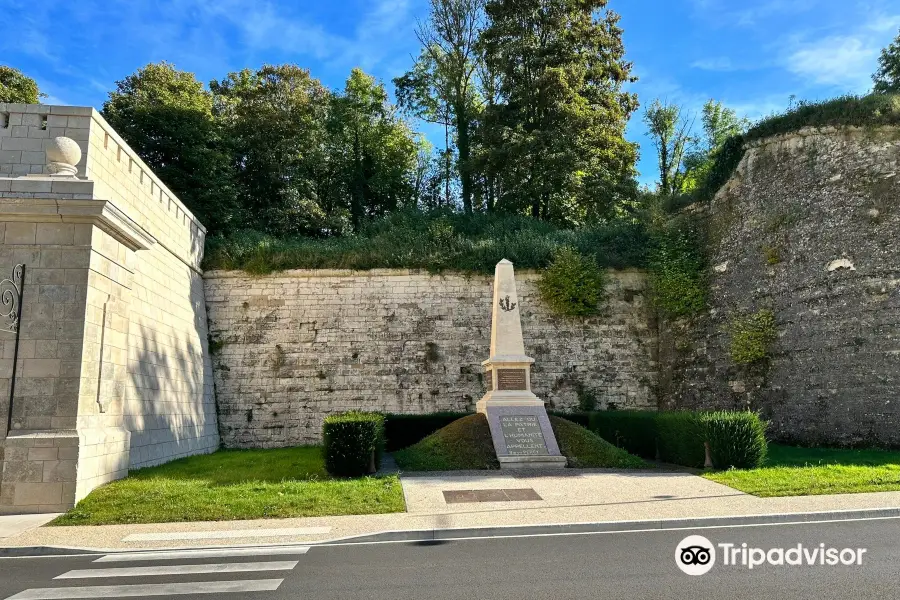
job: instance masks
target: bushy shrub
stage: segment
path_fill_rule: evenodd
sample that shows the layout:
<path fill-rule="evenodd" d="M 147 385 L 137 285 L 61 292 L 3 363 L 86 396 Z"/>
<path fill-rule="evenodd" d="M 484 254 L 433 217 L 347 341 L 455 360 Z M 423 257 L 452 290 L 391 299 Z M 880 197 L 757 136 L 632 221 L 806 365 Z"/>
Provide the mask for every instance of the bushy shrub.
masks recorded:
<path fill-rule="evenodd" d="M 765 436 L 766 423 L 754 412 L 739 412 L 717 411 L 703 414 L 701 418 L 705 439 L 710 448 L 710 453 L 714 467 L 718 469 L 740 468 L 746 469 L 760 467 L 765 460 L 767 452 L 767 444 Z"/>
<path fill-rule="evenodd" d="M 538 286 L 541 298 L 554 313 L 565 316 L 588 316 L 596 313 L 604 296 L 605 277 L 593 256 L 584 256 L 575 249 L 567 246 L 554 251 L 552 262 L 542 274 Z"/>
<path fill-rule="evenodd" d="M 737 364 L 751 364 L 762 360 L 768 357 L 770 346 L 777 336 L 774 313 L 770 310 L 762 309 L 755 313 L 738 315 L 730 321 L 728 328 L 731 337 L 730 346 L 730 355 L 733 362 Z"/>
<path fill-rule="evenodd" d="M 587 427 L 602 438 L 615 445 L 643 458 L 655 459 L 656 455 L 657 431 L 656 420 L 659 413 L 651 411 L 608 410 L 606 411 L 597 411 L 589 413 Z"/>
<path fill-rule="evenodd" d="M 385 414 L 385 426 L 386 450 L 391 452 L 411 446 L 438 430 L 455 421 L 470 414 L 463 412 L 437 412 L 425 414 Z"/>
<path fill-rule="evenodd" d="M 334 476 L 353 477 L 370 473 L 373 459 L 376 470 L 380 465 L 381 454 L 384 444 L 384 418 L 381 414 L 352 411 L 326 417 L 323 424 L 323 452 L 327 471 Z"/>
<path fill-rule="evenodd" d="M 703 468 L 705 461 L 704 430 L 701 413 L 686 411 L 665 411 L 657 414 L 656 424 L 657 428 L 659 457 L 664 462 L 695 468 Z"/>

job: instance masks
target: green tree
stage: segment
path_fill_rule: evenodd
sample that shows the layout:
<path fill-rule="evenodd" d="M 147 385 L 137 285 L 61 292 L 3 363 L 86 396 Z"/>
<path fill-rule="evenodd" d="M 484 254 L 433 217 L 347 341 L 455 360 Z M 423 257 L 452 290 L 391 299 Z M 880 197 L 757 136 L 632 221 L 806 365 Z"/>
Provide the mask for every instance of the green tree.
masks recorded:
<path fill-rule="evenodd" d="M 689 192 L 702 185 L 706 181 L 715 162 L 715 158 L 728 139 L 746 132 L 750 122 L 745 118 L 739 118 L 734 110 L 726 107 L 720 102 L 710 99 L 704 105 L 701 118 L 703 130 L 703 138 L 697 141 L 692 149 L 684 158 L 684 164 L 685 176 L 681 184 L 682 191 Z"/>
<path fill-rule="evenodd" d="M 606 8 L 608 0 L 488 0 L 485 9 L 489 21 L 480 38 L 481 48 L 499 82 L 498 103 L 487 107 L 482 130 L 493 134 L 482 142 L 492 176 L 497 176 L 497 208 L 517 212 L 529 211 L 533 217 L 566 222 L 580 223 L 612 215 L 617 205 L 635 195 L 634 168 L 637 147 L 624 139 L 624 128 L 637 106 L 636 95 L 623 91 L 623 85 L 636 80 L 631 74 L 631 64 L 625 61 L 619 16 Z"/>
<path fill-rule="evenodd" d="M 659 192 L 664 195 L 673 195 L 681 192 L 686 175 L 683 162 L 690 144 L 694 141 L 691 136 L 692 122 L 685 118 L 682 108 L 677 104 L 664 102 L 657 99 L 646 109 L 643 119 L 648 129 L 648 133 L 657 152 L 659 175 Z"/>
<path fill-rule="evenodd" d="M 117 83 L 102 109 L 103 116 L 124 139 L 212 233 L 226 229 L 240 221 L 227 155 L 222 148 L 220 133 L 212 114 L 213 101 L 210 94 L 192 73 L 177 70 L 171 63 L 161 62 L 146 65 Z"/>
<path fill-rule="evenodd" d="M 235 173 L 237 192 L 247 225 L 274 234 L 320 234 L 341 229 L 341 220 L 330 220 L 331 216 L 340 217 L 326 210 L 322 203 L 329 193 L 325 150 L 327 117 L 332 95 L 318 80 L 311 77 L 309 71 L 294 65 L 266 65 L 255 71 L 247 69 L 231 73 L 223 80 L 210 82 L 214 103 L 213 111 L 227 132 L 232 167 Z"/>
<path fill-rule="evenodd" d="M 41 93 L 35 80 L 25 75 L 19 70 L 9 66 L 0 65 L 0 102 L 7 103 L 16 103 L 37 104 L 46 94 Z"/>
<path fill-rule="evenodd" d="M 879 68 L 873 76 L 874 86 L 875 93 L 900 93 L 900 33 L 894 40 L 894 41 L 881 51 L 879 59 Z"/>
<path fill-rule="evenodd" d="M 457 153 L 457 170 L 460 178 L 461 196 L 464 212 L 471 213 L 473 186 L 471 155 L 472 144 L 471 135 L 479 104 L 476 94 L 475 77 L 479 55 L 476 46 L 483 22 L 483 10 L 484 0 L 430 0 L 430 14 L 428 20 L 417 28 L 417 35 L 433 66 L 432 73 L 438 83 L 437 88 L 445 92 L 445 100 L 455 133 Z"/>
<path fill-rule="evenodd" d="M 443 172 L 442 176 L 444 197 L 443 204 L 448 206 L 452 204 L 451 189 L 454 172 L 452 167 L 453 155 L 450 133 L 454 121 L 452 108 L 450 104 L 451 91 L 447 80 L 440 76 L 438 64 L 434 57 L 440 53 L 440 48 L 423 49 L 412 69 L 403 75 L 394 79 L 398 104 L 405 112 L 427 122 L 442 126 L 444 130 L 444 149 L 440 154 Z"/>
<path fill-rule="evenodd" d="M 356 67 L 348 79 L 343 93 L 334 95 L 328 123 L 328 161 L 333 185 L 328 206 L 332 210 L 348 209 L 353 228 L 357 231 L 365 218 L 379 216 L 406 206 L 415 205 L 416 176 L 419 148 L 416 138 L 406 123 L 397 117 L 395 108 L 390 104 L 383 85 Z"/>

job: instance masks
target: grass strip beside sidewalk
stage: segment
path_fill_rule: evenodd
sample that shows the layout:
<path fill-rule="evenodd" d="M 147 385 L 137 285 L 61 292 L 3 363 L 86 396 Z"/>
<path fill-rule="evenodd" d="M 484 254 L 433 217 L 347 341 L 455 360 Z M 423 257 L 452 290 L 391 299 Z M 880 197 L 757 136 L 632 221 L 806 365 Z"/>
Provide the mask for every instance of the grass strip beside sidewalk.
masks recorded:
<path fill-rule="evenodd" d="M 706 478 L 750 494 L 761 497 L 838 494 L 867 492 L 900 491 L 900 452 L 875 449 L 854 450 L 850 449 L 804 448 L 771 444 L 765 466 L 756 469 L 723 471 L 703 474 Z"/>
<path fill-rule="evenodd" d="M 93 491 L 70 511 L 53 521 L 50 525 L 92 525 L 231 520 L 403 512 L 405 507 L 399 478 L 395 476 L 334 479 L 325 472 L 320 449 L 316 446 L 265 450 L 224 450 L 211 454 L 185 458 L 159 466 L 137 470 L 124 479 L 109 483 Z"/>

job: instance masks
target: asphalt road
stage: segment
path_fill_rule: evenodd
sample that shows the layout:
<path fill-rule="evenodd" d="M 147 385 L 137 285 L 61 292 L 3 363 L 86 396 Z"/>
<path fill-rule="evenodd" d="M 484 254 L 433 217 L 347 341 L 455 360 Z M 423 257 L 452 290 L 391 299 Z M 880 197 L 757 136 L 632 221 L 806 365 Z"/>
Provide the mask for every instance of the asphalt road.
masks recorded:
<path fill-rule="evenodd" d="M 470 598 L 515 600 L 584 598 L 599 599 L 737 599 L 742 598 L 840 600 L 900 598 L 900 519 L 882 519 L 865 521 L 690 530 L 458 540 L 432 544 L 408 543 L 314 546 L 309 551 L 253 549 L 238 555 L 193 556 L 175 553 L 123 560 L 121 555 L 91 555 L 0 559 L 0 599 L 153 597 L 174 599 L 205 598 L 377 600 Z M 762 549 L 804 547 L 866 548 L 862 566 L 762 566 L 755 568 L 722 565 L 721 548 L 713 568 L 703 576 L 687 576 L 676 567 L 675 551 L 681 540 L 691 534 L 703 535 L 715 544 L 729 543 Z"/>

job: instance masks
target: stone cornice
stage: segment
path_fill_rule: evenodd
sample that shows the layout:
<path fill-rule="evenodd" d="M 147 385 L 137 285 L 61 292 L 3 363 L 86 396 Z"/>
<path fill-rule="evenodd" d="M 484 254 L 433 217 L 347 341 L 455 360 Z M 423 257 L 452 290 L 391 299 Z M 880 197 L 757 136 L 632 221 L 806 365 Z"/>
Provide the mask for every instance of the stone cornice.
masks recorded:
<path fill-rule="evenodd" d="M 0 220 L 11 221 L 89 223 L 98 227 L 132 250 L 144 250 L 152 247 L 158 242 L 153 236 L 108 200 L 65 198 L 0 198 Z"/>

